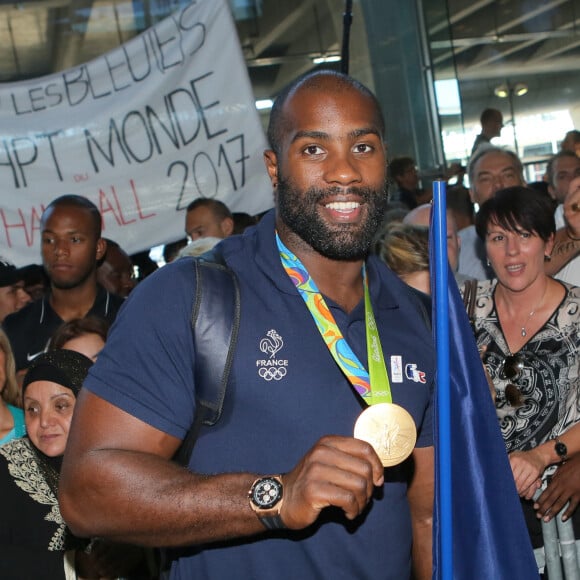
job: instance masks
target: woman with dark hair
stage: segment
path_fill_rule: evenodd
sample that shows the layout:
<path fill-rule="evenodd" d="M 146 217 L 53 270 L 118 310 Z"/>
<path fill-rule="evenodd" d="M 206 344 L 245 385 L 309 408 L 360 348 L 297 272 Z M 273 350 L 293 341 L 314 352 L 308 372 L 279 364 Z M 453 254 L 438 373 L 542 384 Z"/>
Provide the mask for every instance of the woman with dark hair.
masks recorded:
<path fill-rule="evenodd" d="M 495 404 L 518 492 L 521 497 L 534 547 L 542 545 L 540 524 L 535 515 L 531 499 L 545 477 L 570 456 L 580 451 L 580 351 L 580 288 L 555 280 L 545 274 L 544 263 L 549 261 L 554 242 L 555 224 L 550 200 L 543 193 L 524 187 L 512 187 L 499 191 L 482 205 L 476 217 L 476 232 L 485 244 L 488 259 L 495 274 L 495 280 L 478 282 L 473 320 L 478 346 L 483 353 L 483 361 L 495 385 Z"/>
<path fill-rule="evenodd" d="M 92 363 L 90 359 L 75 351 L 62 349 L 43 353 L 35 358 L 28 370 L 22 386 L 27 436 L 13 440 L 0 447 L 0 497 L 1 507 L 0 548 L 1 576 L 6 579 L 27 578 L 59 579 L 132 577 L 129 573 L 144 561 L 144 551 L 137 548 L 77 538 L 70 533 L 60 513 L 57 497 L 60 469 L 78 393 Z M 147 579 L 151 576 L 144 567 L 138 577 Z"/>

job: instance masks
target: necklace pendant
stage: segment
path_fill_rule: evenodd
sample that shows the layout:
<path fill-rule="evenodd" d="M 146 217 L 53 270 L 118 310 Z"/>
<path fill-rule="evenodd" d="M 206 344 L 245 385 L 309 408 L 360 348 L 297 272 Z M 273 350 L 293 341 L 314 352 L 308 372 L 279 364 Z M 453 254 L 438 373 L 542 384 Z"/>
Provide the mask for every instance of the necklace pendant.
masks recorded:
<path fill-rule="evenodd" d="M 522 327 L 521 331 L 521 335 L 522 337 L 526 337 L 527 335 L 527 331 L 526 333 L 525 327 Z"/>

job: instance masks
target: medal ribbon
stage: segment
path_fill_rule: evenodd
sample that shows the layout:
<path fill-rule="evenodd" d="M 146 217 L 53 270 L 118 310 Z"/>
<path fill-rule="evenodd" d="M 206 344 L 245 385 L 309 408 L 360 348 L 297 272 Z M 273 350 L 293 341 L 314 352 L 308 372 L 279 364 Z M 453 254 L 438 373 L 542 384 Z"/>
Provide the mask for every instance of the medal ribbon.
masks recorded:
<path fill-rule="evenodd" d="M 320 333 L 335 361 L 355 389 L 369 405 L 380 403 L 392 403 L 392 395 L 379 335 L 371 303 L 365 266 L 363 265 L 365 313 L 365 322 L 369 371 L 362 364 L 342 334 L 320 291 L 299 258 L 290 251 L 276 233 L 276 239 L 282 264 L 286 272 L 298 290 L 315 322 Z"/>

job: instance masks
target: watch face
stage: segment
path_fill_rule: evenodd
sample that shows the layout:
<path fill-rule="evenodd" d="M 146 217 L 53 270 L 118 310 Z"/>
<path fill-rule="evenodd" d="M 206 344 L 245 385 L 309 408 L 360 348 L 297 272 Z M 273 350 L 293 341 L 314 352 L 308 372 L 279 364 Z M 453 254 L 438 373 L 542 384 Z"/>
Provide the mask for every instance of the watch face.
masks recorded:
<path fill-rule="evenodd" d="M 256 482 L 251 492 L 251 499 L 254 504 L 261 509 L 269 509 L 275 506 L 279 502 L 282 497 L 282 486 L 276 479 L 270 478 L 265 478 Z"/>
<path fill-rule="evenodd" d="M 567 455 L 567 447 L 564 443 L 560 442 L 557 442 L 555 446 L 555 450 L 558 456 L 562 457 Z"/>

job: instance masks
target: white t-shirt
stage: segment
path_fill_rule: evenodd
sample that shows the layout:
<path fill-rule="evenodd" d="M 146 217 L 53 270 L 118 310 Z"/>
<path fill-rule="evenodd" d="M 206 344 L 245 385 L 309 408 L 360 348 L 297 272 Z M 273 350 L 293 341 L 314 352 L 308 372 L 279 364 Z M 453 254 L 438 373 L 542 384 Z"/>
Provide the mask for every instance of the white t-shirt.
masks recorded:
<path fill-rule="evenodd" d="M 560 270 L 553 277 L 564 281 L 576 286 L 580 286 L 580 256 L 577 256 L 570 261 Z M 564 227 L 565 223 L 563 212 L 563 205 L 559 204 L 555 211 L 554 215 L 557 229 Z"/>
<path fill-rule="evenodd" d="M 468 277 L 480 280 L 492 279 L 494 277 L 493 270 L 487 264 L 484 242 L 477 236 L 475 226 L 472 225 L 460 230 L 458 234 L 461 240 L 461 244 L 459 256 L 458 272 Z"/>

